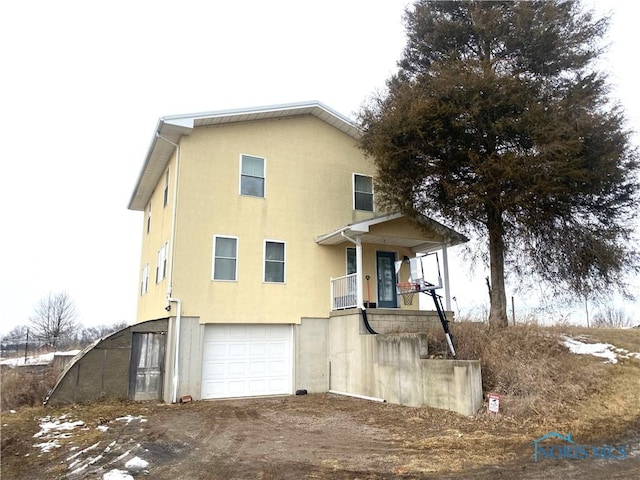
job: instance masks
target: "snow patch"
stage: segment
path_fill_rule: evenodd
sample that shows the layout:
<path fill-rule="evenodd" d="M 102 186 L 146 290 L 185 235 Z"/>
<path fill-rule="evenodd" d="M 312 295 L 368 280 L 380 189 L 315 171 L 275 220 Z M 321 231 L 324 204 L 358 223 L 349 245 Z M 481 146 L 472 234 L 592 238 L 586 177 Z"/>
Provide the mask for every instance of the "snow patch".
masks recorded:
<path fill-rule="evenodd" d="M 575 339 L 567 337 L 561 343 L 569 349 L 571 353 L 585 355 L 591 355 L 606 359 L 610 363 L 616 364 L 619 358 L 625 359 L 632 358 L 640 360 L 640 353 L 634 353 L 607 343 L 585 343 Z"/>
<path fill-rule="evenodd" d="M 147 419 L 143 415 L 135 416 L 128 415 L 123 417 L 119 417 L 114 420 L 119 421 L 126 421 L 127 424 L 131 423 L 132 421 L 137 420 L 141 422 L 142 423 L 147 422 Z"/>
<path fill-rule="evenodd" d="M 149 464 L 148 462 L 136 456 L 125 463 L 125 468 L 132 471 L 137 472 L 141 471 L 147 468 Z"/>
<path fill-rule="evenodd" d="M 108 472 L 103 475 L 103 480 L 134 480 L 134 477 L 129 474 L 128 472 L 116 469 L 115 469 Z"/>
<path fill-rule="evenodd" d="M 84 426 L 84 422 L 79 420 L 72 422 L 61 422 L 61 420 L 67 417 L 64 415 L 58 418 L 45 417 L 41 419 L 40 430 L 38 433 L 34 434 L 34 438 L 45 436 L 52 436 L 61 437 L 66 434 L 57 435 L 55 431 L 69 431 L 81 426 Z"/>

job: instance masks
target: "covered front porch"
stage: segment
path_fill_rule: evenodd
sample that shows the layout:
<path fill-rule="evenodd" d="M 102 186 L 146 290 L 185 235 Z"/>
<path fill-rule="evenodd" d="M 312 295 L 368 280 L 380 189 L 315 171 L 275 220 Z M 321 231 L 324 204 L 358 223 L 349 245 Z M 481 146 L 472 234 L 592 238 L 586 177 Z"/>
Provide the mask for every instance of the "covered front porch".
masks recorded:
<path fill-rule="evenodd" d="M 347 225 L 315 238 L 318 244 L 344 251 L 346 268 L 330 279 L 330 303 L 332 311 L 354 308 L 366 308 L 420 310 L 419 294 L 402 296 L 398 292 L 398 285 L 415 280 L 417 264 L 425 282 L 443 289 L 439 293 L 443 298 L 445 310 L 451 310 L 451 303 L 448 249 L 467 241 L 466 237 L 434 220 L 422 215 L 415 220 L 397 213 L 377 217 Z M 409 259 L 417 257 L 421 259 L 410 263 Z"/>

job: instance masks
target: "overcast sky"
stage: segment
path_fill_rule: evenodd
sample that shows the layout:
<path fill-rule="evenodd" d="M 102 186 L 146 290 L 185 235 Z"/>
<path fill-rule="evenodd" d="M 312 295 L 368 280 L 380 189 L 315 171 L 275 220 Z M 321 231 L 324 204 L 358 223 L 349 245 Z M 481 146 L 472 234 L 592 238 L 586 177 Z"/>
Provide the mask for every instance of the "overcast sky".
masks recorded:
<path fill-rule="evenodd" d="M 142 213 L 126 210 L 158 118 L 165 115 L 316 100 L 352 118 L 361 105 L 393 73 L 405 41 L 401 17 L 407 0 L 246 1 L 125 1 L 94 2 L 61 0 L 54 2 L 37 0 L 5 3 L 0 8 L 0 41 L 2 45 L 1 111 L 2 161 L 8 171 L 1 194 L 4 221 L 0 243 L 3 259 L 0 269 L 0 334 L 28 321 L 36 303 L 50 292 L 67 291 L 77 304 L 80 319 L 86 326 L 134 320 L 137 300 Z M 611 48 L 607 65 L 618 96 L 623 102 L 634 128 L 640 127 L 640 101 L 634 82 L 638 12 L 635 1 L 594 2 L 600 11 L 612 10 Z M 471 294 L 464 271 L 452 275 L 452 290 L 462 311 L 485 301 Z"/>

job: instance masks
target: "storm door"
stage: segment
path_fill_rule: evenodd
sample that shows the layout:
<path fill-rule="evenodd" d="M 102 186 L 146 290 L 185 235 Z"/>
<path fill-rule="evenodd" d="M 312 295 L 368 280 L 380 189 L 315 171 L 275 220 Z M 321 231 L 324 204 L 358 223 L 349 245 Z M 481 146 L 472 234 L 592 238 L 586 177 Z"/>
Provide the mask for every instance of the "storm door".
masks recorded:
<path fill-rule="evenodd" d="M 378 308 L 397 308 L 396 276 L 395 273 L 395 260 L 396 256 L 394 252 L 390 252 L 376 251 L 377 271 L 378 306 Z"/>
<path fill-rule="evenodd" d="M 166 336 L 164 332 L 134 332 L 132 340 L 132 349 L 130 369 L 129 396 L 134 400 L 157 400 L 162 398 L 163 377 Z"/>

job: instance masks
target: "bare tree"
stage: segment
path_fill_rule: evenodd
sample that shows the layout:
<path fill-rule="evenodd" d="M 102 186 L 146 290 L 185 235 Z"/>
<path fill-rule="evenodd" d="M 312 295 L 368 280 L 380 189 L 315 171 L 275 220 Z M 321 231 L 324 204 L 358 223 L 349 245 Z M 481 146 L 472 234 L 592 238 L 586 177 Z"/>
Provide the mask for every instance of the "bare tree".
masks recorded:
<path fill-rule="evenodd" d="M 114 333 L 127 327 L 129 323 L 123 321 L 108 325 L 89 326 L 78 330 L 75 336 L 75 341 L 78 345 L 83 347 L 90 344 L 95 341 L 108 335 Z"/>
<path fill-rule="evenodd" d="M 56 293 L 51 293 L 46 297 L 42 298 L 35 307 L 33 315 L 30 318 L 30 322 L 36 336 L 51 343 L 55 347 L 61 340 L 63 341 L 71 335 L 78 326 L 76 319 L 76 305 L 67 292 L 60 292 Z"/>
<path fill-rule="evenodd" d="M 614 328 L 627 327 L 631 326 L 631 320 L 623 308 L 606 307 L 597 311 L 593 318 L 593 326 L 605 328 Z"/>

